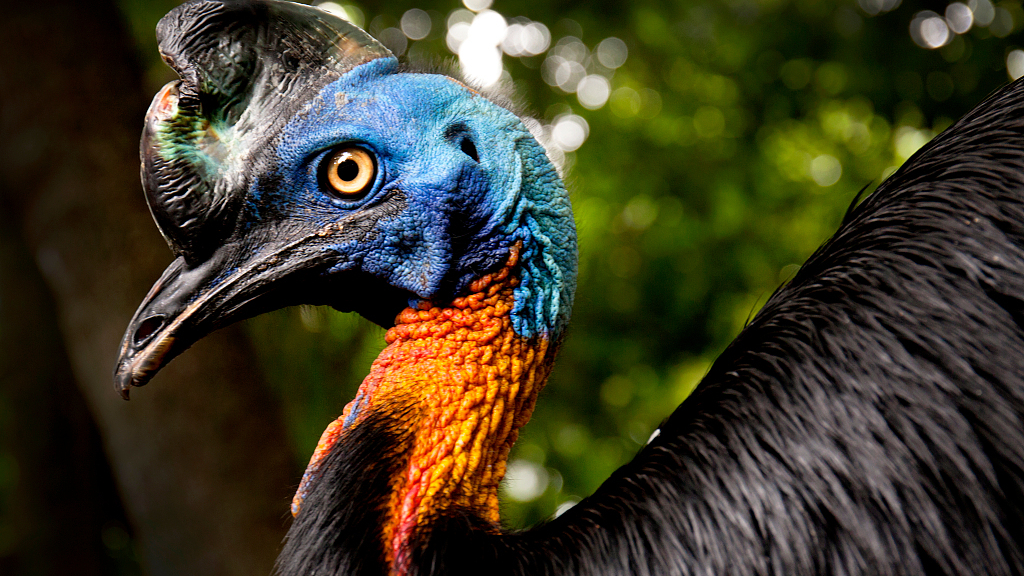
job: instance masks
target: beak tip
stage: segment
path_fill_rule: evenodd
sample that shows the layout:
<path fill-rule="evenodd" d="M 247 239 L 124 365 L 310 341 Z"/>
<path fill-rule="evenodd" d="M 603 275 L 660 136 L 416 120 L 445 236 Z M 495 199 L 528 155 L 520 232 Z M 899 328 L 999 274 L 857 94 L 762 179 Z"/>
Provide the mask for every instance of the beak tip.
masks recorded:
<path fill-rule="evenodd" d="M 115 373 L 115 377 L 114 388 L 125 401 L 129 400 L 131 387 L 136 384 L 132 374 L 132 370 L 127 366 L 120 364 Z"/>

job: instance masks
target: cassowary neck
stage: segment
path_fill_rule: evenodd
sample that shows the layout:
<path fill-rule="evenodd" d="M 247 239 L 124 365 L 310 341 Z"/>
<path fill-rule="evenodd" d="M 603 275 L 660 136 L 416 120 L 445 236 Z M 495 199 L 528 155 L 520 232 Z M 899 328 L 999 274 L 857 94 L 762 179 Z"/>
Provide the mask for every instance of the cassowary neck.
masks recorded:
<path fill-rule="evenodd" d="M 323 459 L 337 442 L 372 413 L 377 420 L 382 415 L 407 431 L 409 439 L 401 455 L 402 472 L 392 480 L 389 502 L 365 503 L 382 508 L 384 551 L 393 573 L 403 573 L 409 554 L 407 545 L 416 528 L 452 509 L 472 512 L 496 527 L 499 520 L 497 490 L 505 471 L 507 457 L 521 427 L 529 420 L 538 394 L 549 374 L 554 348 L 543 335 L 526 340 L 513 330 L 514 289 L 518 286 L 519 247 L 515 247 L 505 267 L 472 283 L 469 293 L 445 306 L 423 305 L 403 311 L 385 337 L 388 345 L 378 356 L 354 399 L 323 434 L 292 505 L 297 515 L 309 484 L 318 476 Z"/>

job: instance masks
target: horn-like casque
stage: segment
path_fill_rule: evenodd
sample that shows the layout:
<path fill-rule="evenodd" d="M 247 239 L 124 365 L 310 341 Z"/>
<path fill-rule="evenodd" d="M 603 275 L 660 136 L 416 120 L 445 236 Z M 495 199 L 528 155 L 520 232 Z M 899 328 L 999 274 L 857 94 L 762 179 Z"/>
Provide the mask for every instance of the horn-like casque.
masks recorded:
<path fill-rule="evenodd" d="M 157 34 L 161 56 L 182 78 L 167 85 L 155 98 L 148 114 L 141 145 L 143 183 L 153 218 L 174 252 L 191 264 L 202 260 L 232 231 L 254 170 L 252 153 L 272 141 L 285 121 L 295 115 L 297 106 L 328 83 L 357 66 L 379 58 L 394 58 L 388 49 L 351 23 L 314 7 L 284 2 L 218 2 L 199 0 L 172 12 L 158 23 Z"/>

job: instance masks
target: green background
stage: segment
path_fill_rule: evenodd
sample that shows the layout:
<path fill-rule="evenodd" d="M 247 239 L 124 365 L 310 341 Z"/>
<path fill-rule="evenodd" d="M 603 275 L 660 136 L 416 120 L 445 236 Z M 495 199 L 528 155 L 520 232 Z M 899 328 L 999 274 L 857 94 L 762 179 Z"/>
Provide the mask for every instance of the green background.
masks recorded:
<path fill-rule="evenodd" d="M 988 9 L 991 23 L 974 25 L 936 49 L 917 44 L 910 34 L 923 9 L 946 10 L 947 3 L 904 1 L 749 0 L 590 2 L 496 0 L 491 7 L 507 19 L 524 18 L 547 26 L 551 47 L 537 56 L 503 58 L 511 89 L 529 116 L 548 126 L 571 113 L 585 119 L 590 133 L 579 149 L 564 153 L 565 179 L 572 196 L 579 231 L 580 273 L 572 324 L 554 371 L 512 455 L 516 489 L 503 492 L 502 516 L 509 527 L 527 526 L 592 493 L 611 472 L 626 462 L 696 385 L 714 359 L 771 294 L 831 233 L 860 189 L 872 189 L 922 145 L 1010 78 L 1020 54 L 1024 12 L 1019 1 L 970 3 L 981 16 Z M 297 480 L 323 429 L 348 403 L 383 343 L 383 330 L 357 317 L 324 308 L 300 307 L 274 312 L 245 322 L 245 329 L 283 415 Z M 414 64 L 456 59 L 446 45 L 447 19 L 462 3 L 404 1 L 339 3 L 358 8 L 370 33 L 393 38 L 407 9 L 422 9 L 431 17 L 431 32 L 423 39 L 394 42 Z M 574 93 L 545 83 L 545 61 L 570 35 L 587 47 L 579 65 L 610 80 L 611 98 L 596 110 L 582 106 Z M 121 0 L 118 7 L 134 42 L 149 93 L 175 77 L 158 59 L 153 31 L 157 20 L 177 2 Z M 0 446 L 0 562 L 24 545 L 9 514 L 23 463 Z M 142 572 L 129 521 L 102 534 L 118 574 Z M 610 36 L 622 40 L 629 51 L 624 64 L 614 69 L 601 65 L 591 52 Z M 0 394 L 0 433 L 14 407 Z"/>

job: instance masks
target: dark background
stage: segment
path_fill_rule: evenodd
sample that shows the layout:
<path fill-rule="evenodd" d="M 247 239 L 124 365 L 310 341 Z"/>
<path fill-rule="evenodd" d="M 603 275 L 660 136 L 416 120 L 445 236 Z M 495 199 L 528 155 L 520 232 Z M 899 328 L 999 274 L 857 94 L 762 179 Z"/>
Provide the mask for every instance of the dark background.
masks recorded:
<path fill-rule="evenodd" d="M 503 58 L 509 81 L 539 127 L 584 120 L 590 134 L 576 151 L 555 150 L 563 158 L 580 230 L 580 282 L 573 323 L 559 363 L 513 455 L 502 514 L 510 526 L 525 526 L 592 492 L 609 473 L 628 459 L 699 380 L 712 360 L 766 299 L 834 229 L 859 188 L 873 188 L 921 145 L 1024 68 L 1022 2 L 973 0 L 964 6 L 909 1 L 744 0 L 596 2 L 497 0 L 491 8 L 513 23 L 542 22 L 551 34 L 548 48 L 536 56 Z M 174 75 L 160 64 L 152 32 L 156 22 L 176 2 L 133 0 L 0 2 L 0 569 L 2 575 L 93 574 L 267 574 L 289 521 L 288 502 L 319 434 L 347 403 L 382 343 L 383 331 L 358 318 L 310 307 L 282 310 L 221 331 L 197 344 L 126 404 L 113 391 L 112 372 L 117 346 L 132 312 L 171 257 L 146 210 L 138 181 L 137 139 L 149 97 Z M 365 2 L 351 15 L 407 59 L 454 58 L 445 41 L 449 23 L 474 17 L 456 2 Z M 583 107 L 573 90 L 583 72 L 607 79 L 611 98 Z M 431 33 L 415 42 L 402 34 L 402 16 L 415 7 L 430 17 Z M 610 36 L 623 41 L 629 57 L 619 66 L 597 47 Z M 975 21 L 963 34 L 943 33 L 939 15 L 958 28 L 962 11 L 973 8 Z M 574 75 L 557 87 L 557 56 Z"/>

